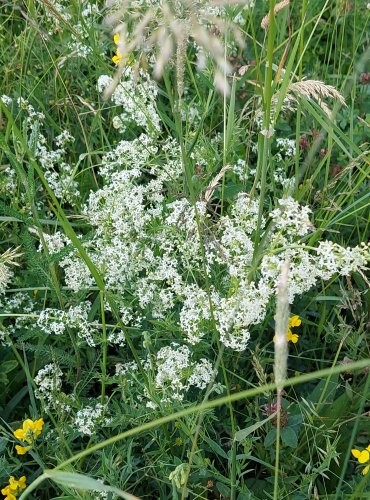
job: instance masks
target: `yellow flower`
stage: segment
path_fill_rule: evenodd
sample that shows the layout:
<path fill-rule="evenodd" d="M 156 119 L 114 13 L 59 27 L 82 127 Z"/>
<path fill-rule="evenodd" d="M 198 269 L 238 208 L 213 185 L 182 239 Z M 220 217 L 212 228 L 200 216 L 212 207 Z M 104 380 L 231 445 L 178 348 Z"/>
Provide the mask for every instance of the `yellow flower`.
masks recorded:
<path fill-rule="evenodd" d="M 18 455 L 24 455 L 30 448 L 31 450 L 31 446 L 24 446 L 16 445 L 15 448 L 17 452 Z"/>
<path fill-rule="evenodd" d="M 112 58 L 112 61 L 117 65 L 122 61 L 123 57 L 121 53 L 117 47 L 116 56 L 115 54 Z"/>
<path fill-rule="evenodd" d="M 8 482 L 10 483 L 0 491 L 5 496 L 4 500 L 16 500 L 16 495 L 26 488 L 26 476 L 23 476 L 17 480 L 13 477 L 15 476 L 10 476 Z"/>
<path fill-rule="evenodd" d="M 293 327 L 300 326 L 301 324 L 301 320 L 299 316 L 297 315 L 293 315 L 289 320 L 288 329 L 292 328 Z"/>
<path fill-rule="evenodd" d="M 296 343 L 298 342 L 299 338 L 300 337 L 296 334 L 294 334 L 290 331 L 292 330 L 288 330 L 287 337 L 288 342 L 290 341 L 295 344 Z"/>
<path fill-rule="evenodd" d="M 116 53 L 117 54 L 112 57 L 112 61 L 117 65 L 122 61 L 123 57 L 121 52 L 117 46 Z M 120 37 L 118 33 L 115 33 L 113 39 L 115 44 L 118 45 Z"/>
<path fill-rule="evenodd" d="M 294 315 L 289 319 L 287 335 L 287 340 L 288 342 L 297 343 L 299 339 L 299 335 L 295 333 L 292 333 L 291 328 L 295 327 L 300 326 L 302 322 L 299 316 L 298 315 Z M 275 342 L 276 337 L 274 335 L 273 341 Z"/>
<path fill-rule="evenodd" d="M 301 320 L 299 316 L 298 315 L 294 315 L 289 319 L 287 337 L 288 342 L 290 341 L 294 344 L 298 342 L 299 338 L 298 334 L 292 333 L 291 328 L 296 327 L 301 325 Z"/>
<path fill-rule="evenodd" d="M 114 42 L 117 46 L 116 50 L 116 54 L 112 57 L 112 60 L 114 64 L 118 65 L 123 61 L 124 57 L 122 53 L 122 52 L 118 46 L 119 45 L 120 35 L 116 33 L 113 38 Z M 125 58 L 125 64 L 132 65 L 134 60 L 132 56 L 128 56 L 126 53 Z"/>
<path fill-rule="evenodd" d="M 40 419 L 33 421 L 30 419 L 26 419 L 23 423 L 23 427 L 14 431 L 14 436 L 21 441 L 28 443 L 32 445 L 36 438 L 41 434 L 44 423 L 43 419 L 41 417 Z M 17 454 L 22 455 L 26 453 L 32 446 L 22 446 L 16 445 Z"/>
<path fill-rule="evenodd" d="M 351 450 L 352 455 L 358 460 L 359 464 L 363 464 L 367 463 L 366 467 L 363 469 L 362 474 L 365 475 L 369 472 L 370 468 L 370 444 L 366 449 L 362 450 L 354 449 Z"/>

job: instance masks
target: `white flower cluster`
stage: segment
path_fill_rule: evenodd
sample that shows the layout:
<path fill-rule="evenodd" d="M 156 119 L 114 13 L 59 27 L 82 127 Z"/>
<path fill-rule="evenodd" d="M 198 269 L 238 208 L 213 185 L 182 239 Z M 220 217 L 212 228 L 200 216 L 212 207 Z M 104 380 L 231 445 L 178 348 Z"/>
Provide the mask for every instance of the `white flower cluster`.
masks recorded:
<path fill-rule="evenodd" d="M 185 344 L 181 346 L 177 343 L 173 343 L 169 346 L 165 346 L 158 351 L 156 357 L 156 368 L 157 372 L 155 378 L 156 385 L 162 392 L 163 396 L 162 401 L 181 401 L 184 397 L 184 393 L 192 387 L 204 390 L 212 378 L 213 374 L 212 364 L 207 359 L 203 358 L 198 362 L 194 362 L 192 359 L 193 354 Z"/>
<path fill-rule="evenodd" d="M 90 303 L 81 303 L 76 306 L 71 306 L 68 310 L 64 311 L 57 309 L 46 308 L 41 312 L 37 321 L 37 325 L 41 328 L 42 331 L 48 334 L 61 335 L 69 328 L 75 330 L 77 333 L 78 337 L 85 341 L 90 346 L 95 346 L 96 342 L 95 338 L 97 333 L 97 324 L 88 321 L 88 314 L 90 307 Z M 116 339 L 123 340 L 122 337 L 116 334 Z"/>
<path fill-rule="evenodd" d="M 285 158 L 290 158 L 295 156 L 296 152 L 296 141 L 292 139 L 284 138 L 277 138 L 276 140 L 276 144 L 279 150 L 278 156 L 279 155 L 280 155 L 279 159 L 282 159 L 282 153 Z"/>
<path fill-rule="evenodd" d="M 285 188 L 285 192 L 288 192 L 294 188 L 295 181 L 295 177 L 287 177 L 286 173 L 286 169 L 284 167 L 276 165 L 274 169 L 273 175 L 274 177 L 274 181 L 276 185 L 279 185 Z"/>
<path fill-rule="evenodd" d="M 88 436 L 92 436 L 97 426 L 102 427 L 109 424 L 110 420 L 106 415 L 107 407 L 99 402 L 94 404 L 85 406 L 80 410 L 77 411 L 73 424 L 76 428 L 78 432 Z"/>
<path fill-rule="evenodd" d="M 278 230 L 282 230 L 283 235 L 289 240 L 292 240 L 298 236 L 304 236 L 314 229 L 309 217 L 311 212 L 310 208 L 306 206 L 302 206 L 290 196 L 281 200 L 279 200 L 278 207 L 272 211 L 270 215 Z"/>
<path fill-rule="evenodd" d="M 39 370 L 34 380 L 37 387 L 35 394 L 36 398 L 43 400 L 47 410 L 51 407 L 60 407 L 60 392 L 62 385 L 62 377 L 63 373 L 57 365 L 53 363 L 47 365 L 43 368 Z"/>
<path fill-rule="evenodd" d="M 118 106 L 123 108 L 120 114 L 115 116 L 113 120 L 113 126 L 118 129 L 124 134 L 128 124 L 135 125 L 145 130 L 148 135 L 156 134 L 161 130 L 160 122 L 160 118 L 156 110 L 156 98 L 158 90 L 156 84 L 152 81 L 147 73 L 140 69 L 139 81 L 134 81 L 135 77 L 133 70 L 130 66 L 125 66 L 124 73 L 122 79 L 112 93 L 111 100 Z M 103 92 L 112 82 L 112 78 L 106 75 L 101 75 L 98 80 L 98 88 L 99 92 Z"/>
<path fill-rule="evenodd" d="M 138 371 L 138 366 L 136 362 L 132 361 L 131 361 L 124 364 L 118 362 L 115 366 L 115 375 L 118 377 L 125 377 L 127 374 Z"/>
<path fill-rule="evenodd" d="M 50 255 L 57 253 L 67 246 L 65 245 L 70 243 L 70 241 L 64 234 L 57 230 L 54 234 L 43 233 L 43 237 L 48 251 Z M 37 251 L 40 252 L 44 249 L 41 243 L 40 243 Z"/>
<path fill-rule="evenodd" d="M 156 87 L 144 73 L 135 88 L 131 85 L 133 76 L 130 68 L 112 97 L 114 102 L 132 115 L 119 116 L 125 122 L 134 120 L 145 132 L 139 130 L 137 139 L 120 141 L 114 149 L 103 156 L 99 172 L 104 182 L 104 186 L 91 194 L 83 210 L 87 222 L 92 226 L 91 239 L 82 244 L 105 281 L 106 289 L 115 294 L 124 325 L 139 327 L 142 318 L 165 318 L 171 313 L 188 344 L 197 344 L 217 334 L 226 347 L 239 351 L 246 349 L 254 326 L 262 322 L 275 296 L 282 263 L 290 259 L 290 300 L 337 273 L 344 275 L 365 268 L 369 252 L 366 246 L 348 250 L 325 241 L 314 249 L 303 246 L 302 238 L 314 230 L 310 218 L 311 210 L 289 197 L 278 200 L 276 208 L 260 216 L 260 204 L 245 193 L 240 193 L 230 205 L 227 214 L 220 217 L 211 216 L 205 201 L 199 201 L 193 206 L 187 199 L 174 196 L 181 181 L 181 157 L 178 145 L 174 140 L 161 141 L 150 127 L 143 110 L 155 110 Z M 89 270 L 76 251 L 72 250 L 60 263 L 64 271 L 66 284 L 77 292 L 95 284 Z M 181 363 L 187 364 L 186 349 L 168 346 L 167 359 L 172 356 L 175 371 L 182 372 Z M 87 322 L 87 308 L 75 323 L 68 317 L 69 326 L 75 325 L 78 335 L 89 338 L 86 331 L 94 326 Z M 112 332 L 110 342 L 124 345 L 124 332 Z M 179 394 L 188 382 L 179 375 L 173 386 Z M 103 91 L 112 79 L 104 76 L 99 81 L 99 89 Z M 166 370 L 159 370 L 157 382 L 160 386 Z M 204 281 L 205 272 L 213 286 L 207 288 Z M 285 148 L 294 146 L 286 141 L 279 145 Z M 162 350 L 158 362 L 165 363 Z M 257 224 L 259 228 L 258 239 L 256 234 Z M 51 329 L 46 321 L 45 329 Z"/>
<path fill-rule="evenodd" d="M 245 350 L 251 333 L 249 328 L 263 320 L 276 290 L 282 263 L 288 258 L 291 264 L 290 283 L 290 300 L 311 288 L 330 272 L 348 273 L 365 266 L 366 256 L 363 249 L 346 251 L 337 246 L 331 247 L 332 263 L 328 259 L 328 253 L 323 253 L 324 246 L 319 246 L 316 253 L 300 245 L 300 239 L 314 229 L 309 217 L 311 209 L 300 205 L 290 197 L 278 201 L 278 207 L 262 217 L 260 226 L 267 246 L 264 250 L 260 266 L 255 270 L 257 278 L 254 282 L 247 280 L 254 257 L 255 233 L 260 205 L 244 193 L 239 195 L 230 209 L 230 213 L 216 222 L 209 220 L 204 202 L 198 202 L 196 211 L 185 198 L 177 200 L 164 207 L 162 194 L 152 186 L 164 185 L 153 179 L 144 181 L 141 170 L 134 167 L 130 170 L 110 171 L 107 185 L 91 195 L 84 212 L 92 225 L 96 227 L 93 242 L 83 243 L 105 279 L 108 289 L 122 293 L 122 306 L 126 320 L 130 322 L 134 318 L 150 313 L 155 318 L 162 317 L 180 306 L 179 325 L 189 343 L 196 344 L 216 328 L 222 341 L 226 346 L 236 350 Z M 78 290 L 86 287 L 89 275 L 87 267 L 72 253 L 62 264 L 66 274 L 66 283 Z M 202 276 L 205 270 L 210 277 L 224 268 L 221 289 L 208 291 L 191 280 L 187 282 L 186 276 Z M 199 227 L 204 231 L 203 245 L 206 262 L 203 261 Z M 125 303 L 124 293 L 129 291 L 134 300 L 129 305 Z M 84 269 L 79 277 L 81 265 Z"/>
<path fill-rule="evenodd" d="M 265 317 L 269 300 L 271 296 L 271 289 L 262 282 L 256 286 L 254 282 L 250 282 L 246 280 L 240 280 L 237 291 L 229 297 L 220 298 L 216 304 L 215 311 L 216 324 L 220 333 L 220 339 L 224 345 L 237 351 L 242 351 L 246 349 L 250 337 L 250 333 L 249 329 L 251 325 L 260 323 Z"/>
<path fill-rule="evenodd" d="M 47 7 L 42 0 L 37 0 L 37 3 L 41 6 L 39 7 L 44 7 L 44 11 L 46 18 L 43 23 L 44 25 L 49 27 L 49 35 L 62 31 L 63 27 L 63 21 L 68 21 L 71 19 L 71 15 L 68 11 L 68 7 L 71 3 L 67 0 L 48 0 L 52 8 Z M 56 11 L 57 15 L 54 15 Z"/>
<path fill-rule="evenodd" d="M 248 174 L 250 173 L 250 167 L 245 163 L 247 162 L 243 159 L 238 159 L 235 164 L 232 165 L 231 169 L 241 182 L 245 182 L 248 178 Z"/>
<path fill-rule="evenodd" d="M 68 46 L 70 52 L 69 57 L 76 57 L 87 58 L 93 54 L 93 50 L 91 42 L 91 39 L 94 32 L 94 26 L 97 22 L 97 19 L 100 12 L 99 6 L 95 3 L 85 2 L 85 5 L 82 5 L 82 10 L 81 14 L 82 20 L 73 26 L 73 30 L 71 33 L 71 37 Z"/>
<path fill-rule="evenodd" d="M 28 136 L 28 147 L 34 153 L 34 157 L 43 169 L 45 177 L 54 193 L 57 198 L 73 203 L 79 199 L 80 195 L 77 182 L 74 179 L 74 171 L 71 165 L 64 160 L 67 153 L 67 146 L 74 142 L 73 136 L 66 130 L 62 131 L 55 139 L 56 149 L 50 149 L 48 145 L 48 139 L 41 133 L 41 128 L 45 119 L 44 114 L 36 111 L 32 105 L 26 100 L 20 97 L 13 101 L 25 114 L 23 128 L 26 129 Z M 2 184 L 4 189 L 15 194 L 16 190 L 15 179 L 12 169 L 6 169 L 5 173 L 7 178 Z M 3 103 L 8 106 L 12 105 L 13 99 L 4 95 L 1 98 Z"/>
<path fill-rule="evenodd" d="M 67 152 L 66 149 L 67 144 L 73 143 L 74 139 L 66 129 L 61 134 L 56 137 L 55 141 L 57 148 L 53 150 L 48 149 L 47 140 L 39 131 L 36 146 L 35 157 L 43 168 L 45 177 L 57 198 L 66 200 L 70 202 L 76 202 L 80 195 L 77 182 L 74 179 L 74 169 L 63 159 Z"/>
<path fill-rule="evenodd" d="M 121 347 L 125 346 L 125 335 L 123 331 L 121 330 L 117 330 L 110 332 L 108 335 L 108 341 L 109 343 L 117 345 Z"/>
<path fill-rule="evenodd" d="M 27 293 L 21 292 L 14 293 L 0 296 L 0 309 L 2 314 L 9 314 L 9 319 L 15 319 L 9 324 L 5 325 L 3 324 L 0 330 L 0 343 L 7 345 L 8 342 L 5 333 L 6 331 L 10 337 L 21 330 L 28 330 L 32 329 L 34 324 L 32 319 L 28 315 L 33 312 L 35 303 Z M 18 314 L 21 310 L 21 316 L 11 316 L 14 314 Z"/>

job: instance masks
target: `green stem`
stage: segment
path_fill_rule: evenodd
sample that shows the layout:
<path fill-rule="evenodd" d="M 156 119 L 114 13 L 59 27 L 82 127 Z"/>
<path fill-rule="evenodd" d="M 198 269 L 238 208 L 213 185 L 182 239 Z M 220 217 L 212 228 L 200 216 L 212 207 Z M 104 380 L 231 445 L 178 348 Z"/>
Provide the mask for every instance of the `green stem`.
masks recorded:
<path fill-rule="evenodd" d="M 280 445 L 281 423 L 281 395 L 282 391 L 279 387 L 277 390 L 277 411 L 276 418 L 277 416 L 276 439 L 276 449 L 275 447 L 276 452 L 274 472 L 274 500 L 279 500 L 279 474 L 280 452 Z"/>
<path fill-rule="evenodd" d="M 255 242 L 255 252 L 258 250 L 264 206 L 264 201 L 266 193 L 266 183 L 271 150 L 271 139 L 270 135 L 271 121 L 272 76 L 272 69 L 274 49 L 275 27 L 275 19 L 274 14 L 275 0 L 270 0 L 270 4 L 269 15 L 270 19 L 268 31 L 267 56 L 266 61 L 267 67 L 265 73 L 265 78 L 263 99 L 264 111 L 264 132 L 259 134 L 258 141 L 258 150 L 257 171 L 255 185 L 260 181 L 260 199 L 256 231 Z"/>

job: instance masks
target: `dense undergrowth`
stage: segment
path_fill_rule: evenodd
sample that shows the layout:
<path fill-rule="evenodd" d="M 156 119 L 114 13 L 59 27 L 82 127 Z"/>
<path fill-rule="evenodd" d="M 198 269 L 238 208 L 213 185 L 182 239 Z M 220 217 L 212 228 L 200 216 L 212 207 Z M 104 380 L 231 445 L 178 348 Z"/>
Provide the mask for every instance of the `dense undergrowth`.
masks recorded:
<path fill-rule="evenodd" d="M 370 418 L 369 284 L 368 280 L 370 91 L 369 4 L 365 1 L 325 0 L 233 2 L 136 0 L 114 2 L 21 0 L 0 3 L 0 160 L 0 484 L 4 498 L 63 499 L 133 498 L 166 499 L 316 499 L 369 498 Z"/>

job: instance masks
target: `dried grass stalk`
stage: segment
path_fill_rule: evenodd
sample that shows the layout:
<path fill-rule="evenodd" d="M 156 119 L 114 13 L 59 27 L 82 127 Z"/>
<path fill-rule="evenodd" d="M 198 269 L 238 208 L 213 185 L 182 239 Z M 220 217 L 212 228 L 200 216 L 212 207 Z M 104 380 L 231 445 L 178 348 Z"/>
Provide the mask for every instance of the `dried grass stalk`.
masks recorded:
<path fill-rule="evenodd" d="M 204 196 L 204 200 L 207 204 L 209 202 L 219 182 L 223 177 L 226 172 L 231 169 L 231 165 L 225 165 L 220 171 L 212 180 L 209 184 L 205 191 Z"/>
<path fill-rule="evenodd" d="M 275 382 L 279 389 L 286 378 L 287 370 L 288 346 L 287 336 L 289 319 L 289 304 L 288 293 L 289 273 L 290 265 L 289 261 L 285 261 L 282 266 L 278 288 L 276 313 L 275 318 L 275 345 L 274 368 Z"/>

